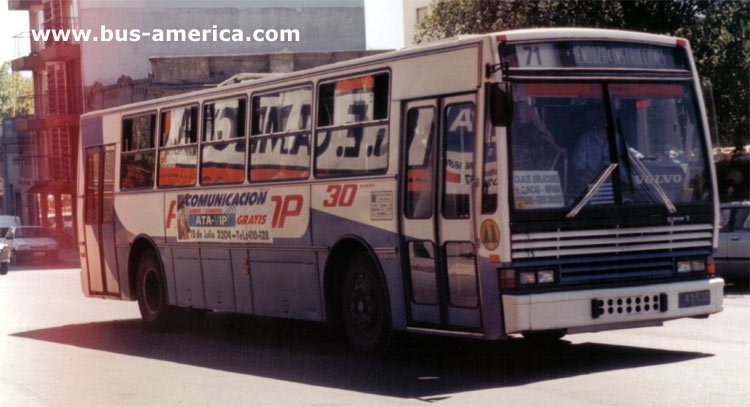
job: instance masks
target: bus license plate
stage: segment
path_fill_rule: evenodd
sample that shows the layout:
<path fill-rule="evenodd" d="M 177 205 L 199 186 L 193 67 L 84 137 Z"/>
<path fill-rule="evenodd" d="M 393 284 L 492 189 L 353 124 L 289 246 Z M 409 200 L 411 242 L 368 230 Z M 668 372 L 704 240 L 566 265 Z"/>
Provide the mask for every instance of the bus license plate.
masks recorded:
<path fill-rule="evenodd" d="M 687 292 L 679 293 L 678 300 L 679 308 L 685 308 L 702 306 L 710 304 L 710 290 L 700 290 L 702 291 Z"/>

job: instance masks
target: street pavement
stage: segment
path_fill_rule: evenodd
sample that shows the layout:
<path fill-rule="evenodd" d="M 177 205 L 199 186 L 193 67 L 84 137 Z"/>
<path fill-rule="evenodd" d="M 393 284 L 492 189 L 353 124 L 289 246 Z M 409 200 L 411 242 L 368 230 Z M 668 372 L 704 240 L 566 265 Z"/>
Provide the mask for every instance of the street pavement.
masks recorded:
<path fill-rule="evenodd" d="M 353 356 L 344 340 L 319 323 L 274 320 L 213 312 L 202 319 L 187 317 L 172 332 L 153 332 L 142 328 L 136 303 L 83 298 L 78 268 L 13 267 L 8 275 L 0 277 L 0 405 L 7 406 L 200 406 L 269 405 L 380 406 L 384 405 L 511 406 L 744 406 L 750 404 L 748 382 L 750 355 L 750 299 L 746 284 L 729 287 L 725 296 L 725 311 L 708 319 L 685 319 L 669 322 L 663 327 L 571 335 L 562 346 L 543 349 L 532 348 L 520 340 L 491 343 L 442 337 L 398 336 L 394 350 L 378 360 Z"/>

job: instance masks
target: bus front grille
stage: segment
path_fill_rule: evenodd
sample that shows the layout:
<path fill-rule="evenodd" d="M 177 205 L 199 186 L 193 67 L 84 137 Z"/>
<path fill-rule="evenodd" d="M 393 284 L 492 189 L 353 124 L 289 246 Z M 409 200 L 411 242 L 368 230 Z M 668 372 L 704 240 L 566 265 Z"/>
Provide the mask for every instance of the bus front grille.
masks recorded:
<path fill-rule="evenodd" d="M 675 264 L 677 259 L 706 257 L 712 253 L 712 225 L 706 224 L 668 227 L 638 228 L 606 230 L 557 232 L 526 234 L 515 234 L 512 238 L 513 267 L 556 267 L 559 271 L 559 284 L 570 285 L 669 278 L 676 275 Z"/>

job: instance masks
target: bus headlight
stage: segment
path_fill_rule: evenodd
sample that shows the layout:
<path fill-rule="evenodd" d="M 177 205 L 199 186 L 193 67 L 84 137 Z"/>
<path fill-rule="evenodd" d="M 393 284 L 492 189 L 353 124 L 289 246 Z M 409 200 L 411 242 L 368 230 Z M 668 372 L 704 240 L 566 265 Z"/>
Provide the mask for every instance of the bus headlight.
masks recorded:
<path fill-rule="evenodd" d="M 536 273 L 532 271 L 523 271 L 519 273 L 519 283 L 522 285 L 526 285 L 535 284 L 536 282 Z"/>
<path fill-rule="evenodd" d="M 695 258 L 691 259 L 683 259 L 677 261 L 677 272 L 680 273 L 695 272 L 699 272 L 706 271 L 706 260 L 702 258 Z"/>
<path fill-rule="evenodd" d="M 705 261 L 701 259 L 693 259 L 691 262 L 691 267 L 692 271 L 705 271 L 706 267 L 705 265 Z"/>
<path fill-rule="evenodd" d="M 554 283 L 555 281 L 555 274 L 554 270 L 542 270 L 537 272 L 537 282 L 540 284 L 545 284 Z"/>
<path fill-rule="evenodd" d="M 689 260 L 681 260 L 677 262 L 677 272 L 680 273 L 690 272 L 691 270 L 691 261 Z"/>
<path fill-rule="evenodd" d="M 525 288 L 529 288 L 533 286 L 554 284 L 557 280 L 555 269 L 525 269 L 520 270 L 514 269 L 500 269 L 501 288 L 506 289 Z"/>

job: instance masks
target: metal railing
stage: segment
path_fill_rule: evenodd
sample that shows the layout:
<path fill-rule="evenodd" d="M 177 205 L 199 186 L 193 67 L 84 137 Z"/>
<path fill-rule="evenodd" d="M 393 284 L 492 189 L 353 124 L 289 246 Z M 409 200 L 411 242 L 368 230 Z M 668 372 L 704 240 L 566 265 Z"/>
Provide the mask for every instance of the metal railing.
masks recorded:
<path fill-rule="evenodd" d="M 46 41 L 41 39 L 35 40 L 32 34 L 31 29 L 17 34 L 13 36 L 15 49 L 15 58 L 20 58 L 25 56 L 39 53 L 45 48 L 56 45 L 63 44 L 72 44 L 79 43 L 75 39 L 71 32 L 68 37 L 68 41 L 56 40 L 51 31 Z M 46 21 L 34 30 L 40 32 L 47 30 L 59 31 L 70 30 L 76 30 L 80 29 L 78 17 L 65 17 L 63 18 L 58 18 Z"/>

